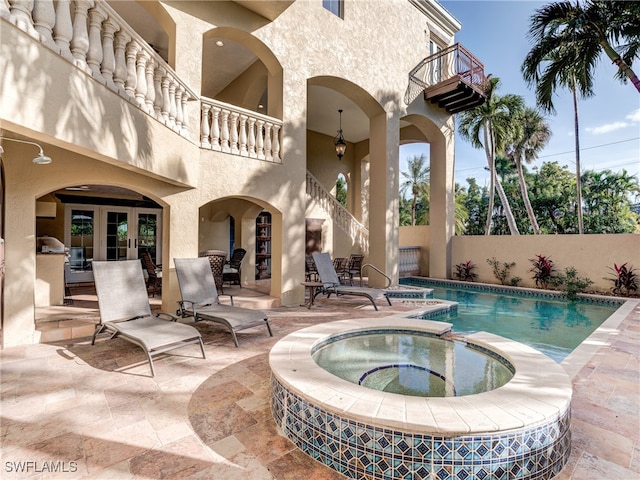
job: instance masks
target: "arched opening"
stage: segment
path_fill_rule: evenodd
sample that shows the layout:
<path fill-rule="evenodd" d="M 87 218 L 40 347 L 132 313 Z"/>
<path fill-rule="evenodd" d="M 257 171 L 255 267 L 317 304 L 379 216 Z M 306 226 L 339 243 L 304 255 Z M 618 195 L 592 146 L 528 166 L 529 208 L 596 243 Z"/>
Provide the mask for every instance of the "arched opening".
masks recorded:
<path fill-rule="evenodd" d="M 307 93 L 307 159 L 308 183 L 313 187 L 308 189 L 312 196 L 307 212 L 307 239 L 314 238 L 314 249 L 321 242 L 323 250 L 339 256 L 347 256 L 351 253 L 369 253 L 368 233 L 369 191 L 372 140 L 371 127 L 373 119 L 384 115 L 384 111 L 376 99 L 359 86 L 341 78 L 321 76 L 309 79 Z M 346 144 L 346 150 L 342 156 L 337 155 L 335 142 L 340 133 Z M 322 230 L 322 242 L 317 239 L 319 224 Z M 309 225 L 316 227 L 314 231 L 309 230 Z"/>
<path fill-rule="evenodd" d="M 261 281 L 279 278 L 281 269 L 281 256 L 276 254 L 282 247 L 282 234 L 277 227 L 281 214 L 271 206 L 259 200 L 245 197 L 227 197 L 209 202 L 199 207 L 198 251 L 203 253 L 209 250 L 220 250 L 225 252 L 228 259 L 232 257 L 234 249 L 242 249 L 247 251 L 241 266 L 239 286 L 251 285 Z M 274 294 L 278 283 L 274 281 L 273 289 L 269 284 L 262 284 L 260 288 Z"/>
<path fill-rule="evenodd" d="M 277 118 L 282 118 L 282 67 L 274 56 L 263 43 L 248 33 L 229 27 L 219 27 L 206 33 L 203 39 L 202 83 L 201 92 L 203 96 Z"/>
<path fill-rule="evenodd" d="M 421 114 L 411 114 L 401 118 L 404 126 L 401 130 L 401 143 L 405 145 L 402 150 L 406 152 L 412 151 L 418 155 L 425 155 L 429 160 L 429 204 L 428 237 L 425 241 L 425 268 L 420 272 L 425 275 L 440 276 L 447 279 L 451 272 L 451 239 L 454 234 L 454 221 L 455 215 L 454 196 L 455 186 L 453 153 L 453 121 L 449 119 L 448 124 L 438 125 L 431 119 Z"/>
<path fill-rule="evenodd" d="M 36 199 L 36 282 L 48 288 L 37 288 L 35 307 L 73 303 L 73 287 L 93 283 L 92 261 L 118 261 L 138 259 L 147 254 L 155 265 L 162 265 L 163 224 L 163 207 L 152 199 L 130 189 L 112 185 L 87 184 L 83 185 L 73 185 L 58 189 Z M 153 286 L 153 295 L 160 292 L 162 286 L 159 282 Z M 145 276 L 156 275 L 145 267 Z"/>

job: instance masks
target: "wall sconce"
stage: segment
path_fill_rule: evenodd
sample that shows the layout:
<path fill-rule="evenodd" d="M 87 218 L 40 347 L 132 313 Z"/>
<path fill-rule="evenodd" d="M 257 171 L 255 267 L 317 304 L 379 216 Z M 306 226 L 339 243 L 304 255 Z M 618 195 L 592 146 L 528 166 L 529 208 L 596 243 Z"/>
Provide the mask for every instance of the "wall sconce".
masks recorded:
<path fill-rule="evenodd" d="M 38 144 L 34 142 L 5 137 L 0 136 L 0 139 L 3 140 L 11 141 L 26 144 L 33 145 L 39 148 L 39 155 L 32 159 L 32 162 L 37 165 L 44 165 L 52 163 L 52 159 L 49 157 L 44 155 L 42 147 Z M 0 145 L 0 154 L 4 153 L 4 149 Z"/>
<path fill-rule="evenodd" d="M 340 122 L 339 126 L 338 135 L 334 138 L 334 143 L 337 155 L 340 161 L 345 153 L 347 146 L 343 136 L 341 125 L 341 120 L 343 109 L 338 110 L 340 117 Z"/>

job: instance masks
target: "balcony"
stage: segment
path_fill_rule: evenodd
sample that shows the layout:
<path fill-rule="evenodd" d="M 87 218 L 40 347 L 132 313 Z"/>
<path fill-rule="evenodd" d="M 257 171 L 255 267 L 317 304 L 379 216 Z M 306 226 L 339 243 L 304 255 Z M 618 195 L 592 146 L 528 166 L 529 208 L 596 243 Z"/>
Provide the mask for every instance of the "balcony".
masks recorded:
<path fill-rule="evenodd" d="M 455 44 L 426 58 L 409 73 L 410 83 L 405 99 L 407 104 L 414 100 L 421 91 L 425 99 L 452 114 L 472 109 L 484 103 L 486 99 L 485 90 L 486 79 L 483 64 L 478 60 L 460 44 Z"/>
<path fill-rule="evenodd" d="M 282 120 L 202 96 L 191 88 L 144 37 L 119 14 L 125 15 L 139 25 L 134 14 L 139 12 L 120 8 L 120 14 L 105 0 L 72 3 L 41 0 L 34 2 L 12 2 L 4 9 L 5 3 L 0 0 L 0 20 L 4 43 L 31 41 L 38 43 L 69 64 L 69 68 L 83 72 L 91 85 L 84 90 L 97 97 L 111 91 L 147 116 L 151 124 L 158 123 L 200 148 L 275 163 L 282 163 L 280 148 L 282 131 Z M 240 2 L 246 7 L 252 6 L 263 14 L 275 15 L 292 2 L 252 2 Z M 176 173 L 159 167 L 161 156 L 155 155 L 153 164 L 147 163 L 144 168 L 163 177 L 176 178 Z M 104 111 L 96 108 L 95 118 L 111 120 L 115 124 L 126 124 L 130 121 L 128 109 L 122 109 L 120 119 L 103 115 Z M 71 98 L 67 100 L 82 102 L 86 111 L 92 111 L 99 102 L 88 96 Z M 12 61 L 19 64 L 29 64 L 28 59 L 16 56 Z M 152 36 L 147 28 L 147 36 L 154 37 L 161 36 L 156 30 Z M 9 25 L 21 30 L 26 36 L 18 34 Z M 89 148 L 96 146 L 90 143 L 82 146 Z M 103 148 L 100 154 L 109 155 Z"/>

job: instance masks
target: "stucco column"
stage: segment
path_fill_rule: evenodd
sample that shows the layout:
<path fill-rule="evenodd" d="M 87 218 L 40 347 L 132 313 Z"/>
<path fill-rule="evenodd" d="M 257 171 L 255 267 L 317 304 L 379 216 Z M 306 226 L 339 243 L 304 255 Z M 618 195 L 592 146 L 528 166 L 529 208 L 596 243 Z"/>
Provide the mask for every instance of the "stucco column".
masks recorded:
<path fill-rule="evenodd" d="M 398 267 L 397 263 L 399 243 L 398 233 L 399 211 L 398 197 L 399 179 L 399 117 L 393 113 L 383 114 L 370 118 L 371 145 L 370 180 L 369 261 L 391 278 L 393 283 L 397 283 L 398 277 Z M 386 280 L 372 271 L 368 271 L 371 286 L 383 286 Z"/>
<path fill-rule="evenodd" d="M 35 176 L 37 166 L 32 165 L 33 152 L 22 146 L 15 147 L 5 145 L 5 159 L 12 159 L 5 162 L 5 199 L 4 208 L 6 225 L 11 227 L 5 228 L 5 258 L 4 303 L 2 334 L 2 347 L 26 344 L 38 343 L 39 339 L 35 331 L 35 312 L 34 305 L 36 277 L 35 199 L 29 180 Z"/>
<path fill-rule="evenodd" d="M 192 258 L 198 256 L 198 229 L 200 224 L 199 209 L 199 202 L 193 190 L 176 195 L 164 198 L 171 204 L 163 209 L 162 260 L 163 269 L 162 290 L 162 310 L 168 312 L 175 312 L 177 304 L 181 297 L 173 258 Z"/>
<path fill-rule="evenodd" d="M 451 239 L 455 233 L 454 216 L 454 182 L 454 150 L 453 135 L 439 136 L 430 143 L 430 204 L 429 221 L 430 225 L 429 248 L 429 276 L 437 278 L 450 278 L 451 272 Z"/>

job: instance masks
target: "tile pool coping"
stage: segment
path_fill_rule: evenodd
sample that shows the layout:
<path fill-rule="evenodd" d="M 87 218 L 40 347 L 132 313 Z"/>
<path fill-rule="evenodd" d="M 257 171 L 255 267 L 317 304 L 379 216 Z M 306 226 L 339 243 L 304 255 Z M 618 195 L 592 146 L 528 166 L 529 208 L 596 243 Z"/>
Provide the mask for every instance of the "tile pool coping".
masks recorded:
<path fill-rule="evenodd" d="M 338 378 L 316 365 L 310 355 L 314 345 L 336 334 L 356 331 L 379 330 L 414 330 L 441 335 L 451 330 L 451 323 L 407 318 L 403 316 L 391 317 L 354 319 L 331 322 L 302 329 L 283 338 L 270 350 L 269 361 L 273 376 L 291 391 L 324 410 L 349 417 L 354 420 L 386 428 L 418 433 L 426 431 L 443 436 L 468 435 L 517 429 L 554 420 L 569 409 L 572 392 L 571 380 L 563 368 L 557 363 L 531 347 L 485 332 L 480 332 L 462 337 L 465 342 L 485 348 L 508 360 L 515 369 L 514 377 L 505 385 L 492 391 L 459 397 L 426 398 L 405 396 L 372 390 Z"/>

